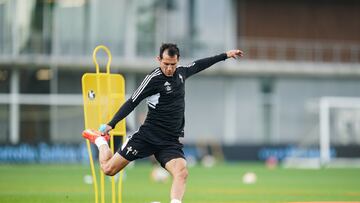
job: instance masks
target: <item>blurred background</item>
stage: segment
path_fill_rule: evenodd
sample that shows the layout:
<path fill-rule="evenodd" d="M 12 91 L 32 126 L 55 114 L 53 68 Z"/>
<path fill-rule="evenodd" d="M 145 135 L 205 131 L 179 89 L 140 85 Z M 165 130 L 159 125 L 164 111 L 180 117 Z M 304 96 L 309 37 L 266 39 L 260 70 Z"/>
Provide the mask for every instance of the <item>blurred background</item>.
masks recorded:
<path fill-rule="evenodd" d="M 181 53 L 180 64 L 185 65 L 196 59 L 221 53 L 230 49 L 241 48 L 246 55 L 240 60 L 229 60 L 217 64 L 187 81 L 186 90 L 186 105 L 185 150 L 188 156 L 197 160 L 209 154 L 217 159 L 230 161 L 249 160 L 255 161 L 272 159 L 282 161 L 289 157 L 316 158 L 317 162 L 322 155 L 326 162 L 336 157 L 355 158 L 360 156 L 360 2 L 353 0 L 299 0 L 295 1 L 275 0 L 269 1 L 257 0 L 58 0 L 0 0 L 0 162 L 79 162 L 87 158 L 86 149 L 81 134 L 84 127 L 81 88 L 81 76 L 87 72 L 96 72 L 91 58 L 94 47 L 101 44 L 110 48 L 113 56 L 110 72 L 124 74 L 126 81 L 126 90 L 129 97 L 149 71 L 159 66 L 155 58 L 162 42 L 178 43 Z M 126 120 L 130 133 L 138 128 L 146 115 L 147 108 L 143 102 Z M 104 65 L 107 60 L 107 55 L 99 53 L 98 58 Z"/>

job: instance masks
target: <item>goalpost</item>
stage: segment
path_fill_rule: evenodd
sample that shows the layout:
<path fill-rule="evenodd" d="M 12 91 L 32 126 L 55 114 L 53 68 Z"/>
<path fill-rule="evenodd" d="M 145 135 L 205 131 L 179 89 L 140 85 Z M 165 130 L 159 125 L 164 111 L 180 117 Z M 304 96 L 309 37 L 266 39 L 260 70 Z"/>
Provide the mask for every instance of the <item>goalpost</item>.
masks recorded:
<path fill-rule="evenodd" d="M 319 103 L 319 120 L 320 128 L 319 126 L 320 144 L 320 162 L 322 166 L 329 165 L 333 162 L 336 163 L 337 160 L 341 162 L 346 165 L 356 165 L 360 163 L 359 161 L 360 159 L 352 158 L 339 158 L 341 157 L 332 158 L 330 153 L 331 143 L 331 120 L 331 110 L 339 111 L 334 113 L 337 118 L 334 122 L 334 125 L 337 125 L 337 129 L 338 131 L 342 129 L 346 131 L 348 126 L 351 129 L 353 136 L 347 135 L 351 132 L 342 132 L 338 133 L 337 142 L 343 142 L 343 144 L 360 144 L 360 98 L 342 97 L 321 97 Z"/>
<path fill-rule="evenodd" d="M 309 168 L 332 167 L 360 167 L 360 98 L 352 97 L 321 97 L 315 101 L 317 102 L 311 104 L 311 113 L 308 119 L 315 124 L 310 132 L 306 134 L 301 141 L 297 144 L 283 161 L 283 166 L 289 168 Z"/>

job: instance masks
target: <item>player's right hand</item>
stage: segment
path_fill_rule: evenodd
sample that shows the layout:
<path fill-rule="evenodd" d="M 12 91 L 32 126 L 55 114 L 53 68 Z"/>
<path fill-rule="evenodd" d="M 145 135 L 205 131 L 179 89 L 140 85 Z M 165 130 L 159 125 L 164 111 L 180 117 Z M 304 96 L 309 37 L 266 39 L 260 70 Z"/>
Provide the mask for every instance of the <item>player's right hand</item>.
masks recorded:
<path fill-rule="evenodd" d="M 245 53 L 241 50 L 238 49 L 234 50 L 230 50 L 226 52 L 228 58 L 234 58 L 234 59 L 242 57 L 244 54 Z"/>
<path fill-rule="evenodd" d="M 102 136 L 107 135 L 108 135 L 110 130 L 112 130 L 112 127 L 106 124 L 101 124 L 99 128 L 99 130 L 102 134 Z"/>

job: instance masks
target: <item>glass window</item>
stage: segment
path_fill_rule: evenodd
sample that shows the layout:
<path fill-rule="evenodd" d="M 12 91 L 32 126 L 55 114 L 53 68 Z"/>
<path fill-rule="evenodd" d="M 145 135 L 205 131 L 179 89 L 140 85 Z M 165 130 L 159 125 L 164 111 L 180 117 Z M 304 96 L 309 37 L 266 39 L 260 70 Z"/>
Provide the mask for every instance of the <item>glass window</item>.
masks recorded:
<path fill-rule="evenodd" d="M 87 11 L 88 9 L 86 1 L 59 1 L 55 5 L 53 12 L 54 20 L 56 32 L 56 42 L 58 50 L 55 51 L 63 55 L 79 56 L 84 54 L 85 47 L 88 34 L 87 20 L 88 16 Z"/>
<path fill-rule="evenodd" d="M 82 92 L 81 80 L 82 76 L 85 72 L 95 72 L 95 68 L 92 70 L 80 71 L 66 70 L 62 70 L 60 69 L 58 73 L 58 93 L 63 94 L 81 94 Z"/>
<path fill-rule="evenodd" d="M 83 106 L 53 106 L 51 110 L 52 117 L 51 132 L 51 142 L 56 143 L 62 143 L 66 144 L 79 143 L 83 141 L 81 133 L 84 128 L 84 121 Z"/>
<path fill-rule="evenodd" d="M 9 93 L 10 89 L 10 71 L 6 69 L 0 69 L 0 93 Z"/>
<path fill-rule="evenodd" d="M 0 139 L 0 143 L 5 143 L 9 140 L 9 136 L 8 138 L 10 132 L 9 131 L 9 106 L 7 105 L 0 105 Z"/>
<path fill-rule="evenodd" d="M 90 4 L 90 14 L 89 21 L 90 35 L 89 33 L 91 47 L 88 47 L 87 50 L 93 50 L 97 45 L 102 44 L 106 45 L 111 51 L 114 56 L 124 55 L 125 38 L 125 34 L 130 21 L 131 21 L 129 13 L 131 13 L 131 10 L 129 6 L 133 3 L 133 1 L 123 0 L 108 0 L 104 1 L 99 1 Z M 146 1 L 143 1 L 144 4 Z"/>
<path fill-rule="evenodd" d="M 53 4 L 49 1 L 37 0 L 39 1 L 26 1 L 26 4 L 22 4 L 24 7 L 22 12 L 17 15 L 19 19 L 20 18 L 26 19 L 23 23 L 19 25 L 24 31 L 19 37 L 21 41 L 21 45 L 20 49 L 21 53 L 44 53 L 49 54 L 51 50 L 52 23 L 52 10 Z"/>
<path fill-rule="evenodd" d="M 46 68 L 42 69 L 35 69 L 27 68 L 29 69 L 21 70 L 20 75 L 20 92 L 22 93 L 26 93 L 37 94 L 35 93 L 43 94 L 50 93 L 50 80 L 52 76 L 52 74 L 51 70 Z"/>
<path fill-rule="evenodd" d="M 152 0 L 148 1 L 144 1 L 143 3 L 138 3 L 137 14 L 137 46 L 136 48 L 140 56 L 153 56 L 156 49 L 156 14 L 156 1 Z M 161 12 L 163 10 L 157 9 Z"/>
<path fill-rule="evenodd" d="M 35 144 L 43 142 L 49 143 L 49 132 L 50 115 L 49 106 L 39 105 L 20 105 L 20 142 L 23 143 Z"/>
<path fill-rule="evenodd" d="M 13 13 L 11 9 L 10 4 L 11 1 L 0 1 L 0 48 L 0 54 L 10 54 L 12 51 L 12 46 L 11 41 L 12 43 L 11 34 L 11 27 L 12 21 L 11 14 Z"/>

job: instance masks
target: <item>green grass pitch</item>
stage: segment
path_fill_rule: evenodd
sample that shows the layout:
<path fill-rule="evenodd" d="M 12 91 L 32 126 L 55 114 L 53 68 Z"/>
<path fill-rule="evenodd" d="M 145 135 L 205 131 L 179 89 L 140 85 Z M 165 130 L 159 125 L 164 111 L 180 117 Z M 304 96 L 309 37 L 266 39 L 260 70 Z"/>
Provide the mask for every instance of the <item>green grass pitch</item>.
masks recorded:
<path fill-rule="evenodd" d="M 271 170 L 265 168 L 262 164 L 242 163 L 235 163 L 231 164 L 219 164 L 212 168 L 206 168 L 199 166 L 190 168 L 186 194 L 183 203 L 226 203 L 257 202 L 332 201 L 342 202 L 347 201 L 360 201 L 360 169 L 332 169 L 310 170 L 286 169 L 278 168 Z M 84 183 L 83 179 L 85 174 L 90 174 L 90 168 L 86 165 L 28 165 L 24 164 L 14 165 L 1 165 L 0 166 L 0 203 L 65 203 L 94 202 L 93 186 Z M 169 192 L 171 181 L 164 183 L 155 183 L 150 180 L 151 165 L 145 163 L 137 164 L 132 168 L 126 170 L 126 178 L 123 183 L 124 191 L 123 203 L 149 203 L 155 201 L 169 203 Z M 243 174 L 249 171 L 256 172 L 258 180 L 255 184 L 247 185 L 242 183 Z M 111 202 L 108 196 L 106 202 Z M 110 190 L 107 183 L 108 195 Z"/>

